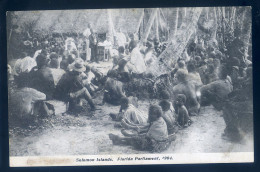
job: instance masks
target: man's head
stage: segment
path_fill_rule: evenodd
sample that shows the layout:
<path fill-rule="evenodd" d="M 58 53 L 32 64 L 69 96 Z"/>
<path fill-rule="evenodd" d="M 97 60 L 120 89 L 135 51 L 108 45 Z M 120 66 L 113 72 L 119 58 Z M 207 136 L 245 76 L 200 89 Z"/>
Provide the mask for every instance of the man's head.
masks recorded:
<path fill-rule="evenodd" d="M 36 61 L 38 68 L 40 68 L 44 66 L 47 66 L 50 60 L 48 57 L 41 54 L 36 57 Z"/>
<path fill-rule="evenodd" d="M 58 59 L 59 58 L 58 54 L 57 54 L 54 52 L 53 51 L 50 55 L 50 59 Z"/>
<path fill-rule="evenodd" d="M 123 97 L 122 99 L 121 97 L 121 104 L 120 102 L 121 106 L 121 110 L 124 110 L 128 108 L 129 104 L 129 99 L 127 97 Z"/>
<path fill-rule="evenodd" d="M 109 70 L 107 74 L 108 77 L 112 78 L 116 78 L 117 76 L 117 72 L 114 70 Z"/>
<path fill-rule="evenodd" d="M 178 94 L 176 100 L 176 104 L 180 106 L 184 105 L 186 102 L 186 96 L 183 94 Z"/>
<path fill-rule="evenodd" d="M 76 57 L 74 54 L 69 54 L 68 57 L 68 63 L 71 64 L 75 61 Z"/>
<path fill-rule="evenodd" d="M 86 66 L 85 68 L 84 63 L 82 59 L 80 58 L 78 58 L 76 59 L 75 60 L 71 65 L 70 68 L 74 73 L 79 74 L 80 74 L 86 70 Z"/>
<path fill-rule="evenodd" d="M 166 90 L 162 90 L 160 94 L 160 98 L 163 99 L 167 100 L 170 99 L 170 95 L 168 91 Z"/>
<path fill-rule="evenodd" d="M 218 74 L 220 80 L 221 79 L 223 80 L 227 78 L 228 74 L 228 70 L 226 66 L 220 66 Z"/>
<path fill-rule="evenodd" d="M 181 60 L 179 61 L 178 62 L 178 67 L 182 69 L 185 67 L 185 61 Z"/>
<path fill-rule="evenodd" d="M 127 63 L 127 61 L 123 59 L 119 60 L 118 64 L 118 68 L 119 70 L 123 70 L 125 66 Z"/>
<path fill-rule="evenodd" d="M 122 54 L 123 54 L 125 50 L 123 46 L 119 46 L 121 47 L 118 47 L 118 52 Z"/>
<path fill-rule="evenodd" d="M 59 60 L 55 58 L 53 58 L 52 60 L 51 58 L 50 65 L 51 68 L 56 68 L 56 70 L 59 66 Z"/>
<path fill-rule="evenodd" d="M 210 74 L 214 72 L 215 70 L 215 68 L 213 64 L 209 64 L 207 67 L 207 70 Z"/>
<path fill-rule="evenodd" d="M 147 114 L 149 114 L 148 119 L 149 122 L 153 122 L 155 121 L 162 116 L 163 112 L 162 114 L 162 110 L 160 106 L 156 105 L 150 105 L 149 109 L 149 113 Z"/>
<path fill-rule="evenodd" d="M 166 100 L 163 100 L 159 102 L 159 104 L 164 112 L 168 111 L 170 108 L 170 102 Z"/>

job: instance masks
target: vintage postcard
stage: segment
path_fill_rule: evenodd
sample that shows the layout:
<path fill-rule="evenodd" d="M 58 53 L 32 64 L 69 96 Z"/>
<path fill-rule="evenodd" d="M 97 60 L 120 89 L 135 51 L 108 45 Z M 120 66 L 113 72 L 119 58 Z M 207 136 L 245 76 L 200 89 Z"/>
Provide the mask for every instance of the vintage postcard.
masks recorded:
<path fill-rule="evenodd" d="M 6 13 L 7 22 L 8 68 L 8 95 L 10 167 L 51 166 L 75 166 L 167 164 L 214 163 L 227 163 L 254 162 L 253 113 L 252 62 L 252 27 L 251 7 L 234 7 L 158 8 L 70 10 L 36 11 L 10 11 Z"/>

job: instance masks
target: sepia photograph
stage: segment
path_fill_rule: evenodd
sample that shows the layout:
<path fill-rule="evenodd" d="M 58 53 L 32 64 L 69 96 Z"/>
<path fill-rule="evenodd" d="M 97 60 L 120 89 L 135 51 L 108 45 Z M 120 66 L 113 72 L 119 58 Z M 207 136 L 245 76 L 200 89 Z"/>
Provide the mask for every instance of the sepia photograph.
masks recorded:
<path fill-rule="evenodd" d="M 31 11 L 8 11 L 6 15 L 7 43 L 8 100 L 9 152 L 11 167 L 32 166 L 61 166 L 108 165 L 219 163 L 254 162 L 253 111 L 252 45 L 252 24 L 251 7 L 242 6 L 222 7 L 137 8 L 113 9 L 59 10 Z"/>

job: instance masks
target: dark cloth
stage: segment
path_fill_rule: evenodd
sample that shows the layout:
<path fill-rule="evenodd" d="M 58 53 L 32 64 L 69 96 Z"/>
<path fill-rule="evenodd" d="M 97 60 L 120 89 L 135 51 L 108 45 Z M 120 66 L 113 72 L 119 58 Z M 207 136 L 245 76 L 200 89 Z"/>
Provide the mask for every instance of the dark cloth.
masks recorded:
<path fill-rule="evenodd" d="M 69 64 L 68 60 L 67 59 L 63 59 L 60 63 L 60 68 L 66 70 L 67 70 L 67 68 Z"/>
<path fill-rule="evenodd" d="M 248 100 L 240 101 L 230 100 L 232 101 L 227 101 L 223 109 L 223 116 L 226 126 L 226 127 L 224 131 L 226 136 L 233 140 L 239 140 L 241 139 L 243 135 L 241 132 L 241 130 L 244 132 L 253 134 L 253 104 L 252 100 Z"/>
<path fill-rule="evenodd" d="M 129 44 L 129 48 L 128 46 L 129 50 L 130 53 L 134 48 L 135 41 L 133 40 L 131 40 Z"/>
<path fill-rule="evenodd" d="M 91 61 L 95 61 L 98 62 L 97 55 L 97 46 L 93 46 L 91 49 Z"/>
<path fill-rule="evenodd" d="M 70 96 L 69 94 L 80 90 L 84 88 L 84 87 L 81 81 L 79 76 L 74 74 L 73 72 L 66 72 L 59 81 L 56 87 L 54 97 L 55 98 L 62 101 L 69 102 L 70 100 Z"/>
<path fill-rule="evenodd" d="M 31 80 L 29 83 L 29 87 L 33 88 L 45 94 L 46 94 L 47 100 L 52 99 L 54 91 L 55 91 L 55 87 L 54 80 L 51 70 L 49 67 L 43 67 L 43 68 L 36 70 L 32 70 L 29 75 Z"/>
<path fill-rule="evenodd" d="M 91 50 L 91 61 L 96 61 L 97 59 L 96 60 L 97 52 L 97 38 L 96 34 L 91 34 L 89 37 L 89 47 Z"/>
<path fill-rule="evenodd" d="M 163 151 L 168 149 L 171 144 L 171 143 L 175 138 L 173 137 L 163 141 L 157 141 L 148 137 L 144 135 L 141 135 L 132 137 L 128 138 L 125 138 L 122 140 L 116 138 L 112 138 L 113 144 L 118 145 L 128 145 L 133 146 L 136 150 L 154 152 L 159 153 Z"/>

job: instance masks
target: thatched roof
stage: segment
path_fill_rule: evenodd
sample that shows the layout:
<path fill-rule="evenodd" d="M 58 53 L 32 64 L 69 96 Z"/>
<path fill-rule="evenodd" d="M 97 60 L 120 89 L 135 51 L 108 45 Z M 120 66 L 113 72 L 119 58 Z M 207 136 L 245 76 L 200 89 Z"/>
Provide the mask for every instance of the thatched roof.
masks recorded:
<path fill-rule="evenodd" d="M 92 24 L 93 29 L 99 32 L 103 33 L 108 31 L 108 13 L 106 9 L 92 9 L 90 10 L 68 10 L 36 11 L 18 11 L 13 13 L 18 16 L 18 17 L 12 21 L 12 24 L 16 24 L 22 26 L 29 22 L 34 22 L 33 30 L 37 31 L 52 32 L 83 32 L 87 27 L 88 23 Z M 124 32 L 134 32 L 135 30 L 143 9 L 111 9 L 111 18 L 115 28 L 120 28 Z"/>

